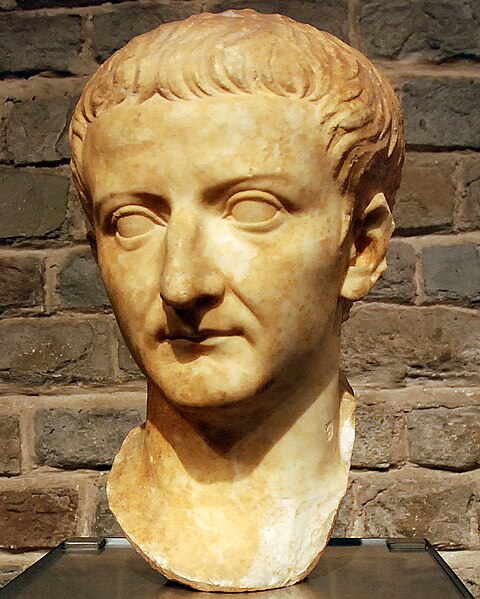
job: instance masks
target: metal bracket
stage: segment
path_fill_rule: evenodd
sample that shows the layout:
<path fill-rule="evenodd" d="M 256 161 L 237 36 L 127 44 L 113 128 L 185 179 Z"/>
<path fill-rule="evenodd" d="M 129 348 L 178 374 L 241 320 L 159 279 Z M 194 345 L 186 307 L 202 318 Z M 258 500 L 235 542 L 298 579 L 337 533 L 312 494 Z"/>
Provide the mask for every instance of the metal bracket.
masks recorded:
<path fill-rule="evenodd" d="M 409 552 L 407 553 L 425 552 L 426 548 L 425 539 L 417 538 L 402 538 L 396 539 L 392 538 L 388 538 L 386 541 L 389 551 L 394 552 Z"/>
<path fill-rule="evenodd" d="M 103 550 L 106 544 L 106 539 L 101 537 L 76 537 L 65 540 L 61 547 L 64 551 L 69 552 L 75 553 L 84 552 L 98 552 Z"/>

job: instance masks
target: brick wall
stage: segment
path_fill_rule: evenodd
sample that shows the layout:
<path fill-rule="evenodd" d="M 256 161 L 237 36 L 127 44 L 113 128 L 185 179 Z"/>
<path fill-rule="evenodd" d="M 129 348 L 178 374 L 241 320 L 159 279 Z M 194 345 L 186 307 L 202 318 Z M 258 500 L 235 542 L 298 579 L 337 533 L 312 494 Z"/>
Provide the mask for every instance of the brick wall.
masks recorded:
<path fill-rule="evenodd" d="M 270 0 L 174 0 L 100 3 L 94 0 L 0 0 L 0 374 L 0 546 L 0 582 L 5 582 L 66 536 L 119 533 L 106 504 L 104 485 L 108 469 L 125 433 L 144 418 L 144 383 L 120 338 L 96 268 L 86 244 L 83 218 L 75 199 L 68 170 L 67 125 L 79 91 L 98 64 L 132 37 L 160 23 L 201 11 L 250 6 L 264 12 L 281 12 L 334 33 L 369 55 L 387 74 L 399 93 L 405 114 L 408 155 L 396 212 L 397 232 L 389 253 L 389 269 L 368 300 L 355 307 L 344 334 L 346 368 L 359 397 L 357 435 L 349 492 L 343 504 L 336 531 L 339 536 L 396 536 L 427 535 L 480 597 L 479 467 L 480 459 L 480 367 L 479 363 L 480 235 L 480 9 L 478 0 L 300 0 L 285 2 Z"/>

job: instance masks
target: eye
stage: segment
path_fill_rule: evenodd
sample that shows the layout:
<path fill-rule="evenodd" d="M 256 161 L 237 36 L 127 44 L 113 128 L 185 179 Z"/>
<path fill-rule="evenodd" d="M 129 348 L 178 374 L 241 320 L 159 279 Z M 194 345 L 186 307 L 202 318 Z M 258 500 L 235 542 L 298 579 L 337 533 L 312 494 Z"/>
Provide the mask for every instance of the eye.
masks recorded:
<path fill-rule="evenodd" d="M 163 224 L 153 212 L 143 207 L 124 207 L 114 213 L 112 218 L 112 222 L 115 232 L 122 238 L 128 239 L 144 235 L 148 233 L 154 229 L 156 225 Z"/>
<path fill-rule="evenodd" d="M 244 192 L 234 195 L 227 204 L 227 212 L 228 216 L 240 224 L 249 225 L 263 225 L 269 223 L 276 217 L 283 207 L 277 199 L 269 193 L 253 191 L 251 192 Z"/>

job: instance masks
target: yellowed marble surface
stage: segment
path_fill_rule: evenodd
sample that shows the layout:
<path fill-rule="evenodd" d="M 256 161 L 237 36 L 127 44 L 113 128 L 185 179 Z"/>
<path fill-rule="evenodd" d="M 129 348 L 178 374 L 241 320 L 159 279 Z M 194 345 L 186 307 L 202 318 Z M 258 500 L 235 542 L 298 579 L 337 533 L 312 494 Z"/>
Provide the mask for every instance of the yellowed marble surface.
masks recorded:
<path fill-rule="evenodd" d="M 147 423 L 129 434 L 115 460 L 108 484 L 109 505 L 129 539 L 150 564 L 170 578 L 202 590 L 235 591 L 268 589 L 294 584 L 311 571 L 325 546 L 346 488 L 354 431 L 354 400 L 339 367 L 340 327 L 351 303 L 367 294 L 384 268 L 387 243 L 393 229 L 391 210 L 404 156 L 400 110 L 391 88 L 366 59 L 332 36 L 278 15 L 261 15 L 248 10 L 192 17 L 183 22 L 168 24 L 135 39 L 103 65 L 87 85 L 71 124 L 72 165 L 79 194 L 92 225 L 95 252 L 122 334 L 148 381 Z"/>

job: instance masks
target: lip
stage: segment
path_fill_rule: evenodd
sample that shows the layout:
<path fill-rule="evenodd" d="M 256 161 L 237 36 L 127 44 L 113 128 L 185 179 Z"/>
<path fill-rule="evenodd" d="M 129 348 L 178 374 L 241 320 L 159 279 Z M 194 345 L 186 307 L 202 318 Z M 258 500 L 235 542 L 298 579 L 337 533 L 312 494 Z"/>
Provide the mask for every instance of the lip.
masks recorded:
<path fill-rule="evenodd" d="M 220 341 L 227 338 L 241 336 L 244 334 L 239 329 L 229 330 L 219 330 L 205 329 L 194 333 L 176 332 L 168 333 L 162 337 L 162 341 L 173 342 L 186 342 L 194 344 L 205 344 Z"/>

